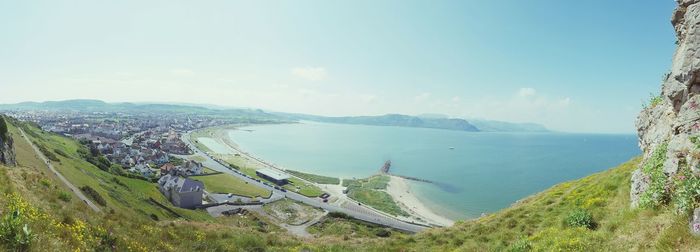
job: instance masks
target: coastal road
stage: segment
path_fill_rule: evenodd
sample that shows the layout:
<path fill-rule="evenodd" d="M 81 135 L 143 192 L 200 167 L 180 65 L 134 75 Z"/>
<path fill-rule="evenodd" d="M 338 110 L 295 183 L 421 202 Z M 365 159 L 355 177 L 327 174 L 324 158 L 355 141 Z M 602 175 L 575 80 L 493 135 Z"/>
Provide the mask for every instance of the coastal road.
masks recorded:
<path fill-rule="evenodd" d="M 96 212 L 100 212 L 100 208 L 96 205 L 88 198 L 75 186 L 56 170 L 51 163 L 46 157 L 31 140 L 27 137 L 22 129 L 18 128 L 19 131 L 22 137 L 33 149 L 39 158 L 43 160 L 43 161 L 47 166 L 65 185 L 69 187 L 74 194 L 81 200 L 87 204 L 90 208 Z"/>
<path fill-rule="evenodd" d="M 339 212 L 360 220 L 385 226 L 404 231 L 415 233 L 428 228 L 425 226 L 403 221 L 385 214 L 379 213 L 375 210 L 361 205 L 349 202 L 339 206 L 325 203 L 319 198 L 310 198 L 290 191 L 284 192 L 280 191 L 249 178 L 238 172 L 232 170 L 227 166 L 214 159 L 206 153 L 198 149 L 195 145 L 190 142 L 190 132 L 186 132 L 181 138 L 195 153 L 205 157 L 204 166 L 208 167 L 214 170 L 232 175 L 257 186 L 271 190 L 273 194 L 270 198 L 284 197 L 307 204 L 312 206 L 321 208 L 329 212 Z"/>

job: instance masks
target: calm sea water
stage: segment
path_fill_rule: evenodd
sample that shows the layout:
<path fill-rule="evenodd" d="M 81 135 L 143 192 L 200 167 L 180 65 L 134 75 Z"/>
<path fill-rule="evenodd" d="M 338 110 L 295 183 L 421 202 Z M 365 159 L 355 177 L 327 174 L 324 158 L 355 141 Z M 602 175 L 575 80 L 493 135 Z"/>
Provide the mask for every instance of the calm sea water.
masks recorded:
<path fill-rule="evenodd" d="M 392 173 L 423 178 L 438 182 L 434 184 L 411 182 L 411 190 L 438 213 L 453 219 L 462 219 L 476 217 L 485 212 L 493 212 L 508 206 L 517 200 L 561 182 L 578 178 L 613 167 L 639 154 L 635 135 L 606 135 L 550 133 L 479 133 L 429 129 L 332 124 L 304 122 L 299 124 L 253 126 L 229 132 L 229 136 L 244 149 L 250 153 L 282 167 L 318 174 L 346 178 L 362 178 L 377 173 L 386 160 L 392 160 Z"/>

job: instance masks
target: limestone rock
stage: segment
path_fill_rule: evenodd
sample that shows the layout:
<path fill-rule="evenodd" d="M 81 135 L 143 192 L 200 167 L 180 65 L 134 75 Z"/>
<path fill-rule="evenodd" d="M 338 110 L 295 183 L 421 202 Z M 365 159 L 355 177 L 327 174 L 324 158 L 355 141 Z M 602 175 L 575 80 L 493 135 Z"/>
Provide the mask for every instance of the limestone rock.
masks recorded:
<path fill-rule="evenodd" d="M 15 166 L 16 162 L 15 151 L 13 143 L 13 138 L 8 135 L 5 140 L 3 137 L 0 137 L 0 163 L 10 166 Z"/>
<path fill-rule="evenodd" d="M 642 166 L 648 161 L 655 149 L 663 143 L 668 143 L 668 150 L 662 170 L 668 175 L 676 174 L 680 164 L 688 164 L 693 172 L 700 172 L 700 150 L 690 141 L 690 137 L 700 136 L 700 0 L 677 0 L 678 6 L 672 15 L 671 22 L 676 32 L 678 46 L 673 57 L 670 71 L 663 81 L 661 89 L 661 101 L 646 108 L 639 114 L 636 123 L 639 139 L 639 145 L 644 153 L 644 159 Z M 639 169 L 632 174 L 631 205 L 636 208 L 639 198 L 648 187 L 649 177 Z M 668 177 L 673 180 L 673 175 Z"/>
<path fill-rule="evenodd" d="M 694 211 L 693 216 L 689 224 L 690 230 L 692 234 L 696 236 L 700 236 L 700 208 L 695 208 Z"/>
<path fill-rule="evenodd" d="M 642 172 L 641 168 L 637 168 L 632 174 L 632 183 L 630 193 L 631 203 L 632 207 L 637 207 L 639 204 L 639 199 L 644 192 L 648 189 L 649 185 L 649 176 Z"/>

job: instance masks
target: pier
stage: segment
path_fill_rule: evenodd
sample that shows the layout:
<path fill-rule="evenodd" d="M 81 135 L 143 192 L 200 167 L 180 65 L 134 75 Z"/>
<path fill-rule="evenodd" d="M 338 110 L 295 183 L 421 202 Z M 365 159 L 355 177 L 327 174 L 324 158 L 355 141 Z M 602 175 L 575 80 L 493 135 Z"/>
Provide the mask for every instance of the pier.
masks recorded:
<path fill-rule="evenodd" d="M 380 173 L 383 174 L 399 177 L 404 179 L 416 181 L 421 182 L 430 183 L 434 183 L 434 182 L 429 180 L 415 177 L 407 176 L 392 174 L 390 173 L 391 165 L 391 160 L 387 160 L 384 164 L 380 169 Z"/>

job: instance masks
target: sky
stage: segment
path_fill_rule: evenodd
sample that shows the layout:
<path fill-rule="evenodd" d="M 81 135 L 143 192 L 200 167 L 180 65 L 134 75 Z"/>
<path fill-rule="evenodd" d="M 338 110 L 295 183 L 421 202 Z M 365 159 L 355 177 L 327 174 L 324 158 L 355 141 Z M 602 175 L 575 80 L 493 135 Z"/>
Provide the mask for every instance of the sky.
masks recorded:
<path fill-rule="evenodd" d="M 634 121 L 649 93 L 659 93 L 662 75 L 669 70 L 676 39 L 669 19 L 676 2 L 671 0 L 499 1 L 387 1 L 383 0 L 319 1 L 0 1 L 0 103 L 74 99 L 98 99 L 110 102 L 173 102 L 210 104 L 334 116 L 437 113 L 456 117 L 539 123 L 558 131 L 602 133 L 635 133 Z"/>

